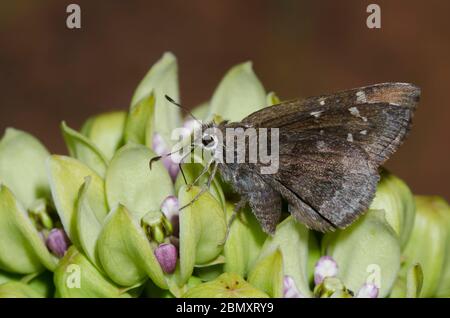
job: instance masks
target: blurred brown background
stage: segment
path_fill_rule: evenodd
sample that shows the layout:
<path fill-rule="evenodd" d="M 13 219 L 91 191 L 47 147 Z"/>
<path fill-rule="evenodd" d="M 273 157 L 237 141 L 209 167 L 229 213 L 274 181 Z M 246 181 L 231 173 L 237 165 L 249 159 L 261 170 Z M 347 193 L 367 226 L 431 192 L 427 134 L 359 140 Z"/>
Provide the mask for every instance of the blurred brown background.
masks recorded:
<path fill-rule="evenodd" d="M 416 83 L 423 89 L 422 101 L 415 118 L 415 126 L 408 140 L 386 165 L 407 181 L 416 193 L 443 195 L 450 199 L 450 151 L 449 147 L 450 93 L 450 1 L 433 0 L 427 1 L 410 0 L 296 1 L 281 0 L 275 1 L 210 1 L 204 0 L 144 1 L 42 0 L 38 1 L 0 0 L 0 132 L 10 125 L 31 132 L 43 141 L 52 152 L 66 152 L 59 130 L 59 123 L 63 118 L 73 127 L 79 127 L 89 115 L 113 109 L 126 109 L 135 87 L 151 65 L 167 50 L 176 53 L 179 63 L 182 100 L 185 105 L 195 105 L 209 98 L 227 69 L 237 63 L 252 59 L 256 72 L 268 90 L 273 90 L 283 98 L 314 95 L 384 81 L 404 81 Z M 81 5 L 82 30 L 66 29 L 66 7 L 70 2 Z M 374 2 L 381 6 L 382 29 L 374 30 L 366 28 L 366 6 Z"/>

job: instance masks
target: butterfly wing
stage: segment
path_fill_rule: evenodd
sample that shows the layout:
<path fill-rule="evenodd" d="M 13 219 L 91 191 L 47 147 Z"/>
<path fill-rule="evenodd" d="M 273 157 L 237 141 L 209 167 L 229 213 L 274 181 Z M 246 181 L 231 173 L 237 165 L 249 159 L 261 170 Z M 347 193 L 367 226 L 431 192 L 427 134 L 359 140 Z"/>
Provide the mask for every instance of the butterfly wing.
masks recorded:
<path fill-rule="evenodd" d="M 264 180 L 279 191 L 289 203 L 290 212 L 298 219 L 309 227 L 321 231 L 343 228 L 352 223 L 369 205 L 374 195 L 379 177 L 377 169 L 400 145 L 409 131 L 414 110 L 419 99 L 420 91 L 415 85 L 398 83 L 387 83 L 359 88 L 338 93 L 288 102 L 266 108 L 248 116 L 242 122 L 245 126 L 259 128 L 279 128 L 279 168 L 277 173 L 263 176 Z"/>

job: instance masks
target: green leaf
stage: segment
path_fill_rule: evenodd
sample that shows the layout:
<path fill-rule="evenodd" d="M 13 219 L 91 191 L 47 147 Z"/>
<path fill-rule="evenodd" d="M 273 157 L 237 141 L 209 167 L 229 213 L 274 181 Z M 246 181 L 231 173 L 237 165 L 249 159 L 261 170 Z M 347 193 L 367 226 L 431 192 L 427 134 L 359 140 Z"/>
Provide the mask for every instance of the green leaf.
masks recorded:
<path fill-rule="evenodd" d="M 146 145 L 148 147 L 152 147 L 152 136 L 154 124 L 155 99 L 153 93 L 151 93 L 142 99 L 134 106 L 130 110 L 127 120 L 125 128 L 125 142 L 129 143 L 132 142 L 138 144 Z"/>
<path fill-rule="evenodd" d="M 21 205 L 15 198 L 12 192 L 5 185 L 0 185 L 0 268 L 13 273 L 27 274 L 34 273 L 41 271 L 45 268 L 52 270 L 56 267 L 56 259 L 50 254 L 41 238 L 28 217 L 27 213 Z"/>
<path fill-rule="evenodd" d="M 131 105 L 131 110 L 144 98 L 152 92 L 155 94 L 155 131 L 159 133 L 167 144 L 172 145 L 171 134 L 173 129 L 180 126 L 181 122 L 181 116 L 179 108 L 167 101 L 164 95 L 168 95 L 177 102 L 179 99 L 178 74 L 178 67 L 176 58 L 172 53 L 166 52 L 159 61 L 155 63 L 139 84 L 132 98 Z"/>
<path fill-rule="evenodd" d="M 88 176 L 81 187 L 76 205 L 77 209 L 76 224 L 77 235 L 79 243 L 79 250 L 83 251 L 90 261 L 99 268 L 101 268 L 96 251 L 97 240 L 101 230 L 104 219 L 108 212 L 106 205 L 97 207 L 102 210 L 94 212 L 91 206 L 89 198 L 89 193 L 91 190 L 92 177 Z"/>
<path fill-rule="evenodd" d="M 257 289 L 243 279 L 243 278 L 236 274 L 232 273 L 224 273 L 213 281 L 201 284 L 187 291 L 183 296 L 183 298 L 268 298 L 269 296 L 263 292 Z"/>
<path fill-rule="evenodd" d="M 283 269 L 284 275 L 288 275 L 292 277 L 297 287 L 301 294 L 309 298 L 312 294 L 309 288 L 308 277 L 308 256 L 309 238 L 311 234 L 305 226 L 299 223 L 289 216 L 277 226 L 275 234 L 273 237 L 268 237 L 261 251 L 259 259 L 262 259 L 273 253 L 278 249 L 281 251 L 283 262 Z"/>
<path fill-rule="evenodd" d="M 43 298 L 43 296 L 38 292 L 28 285 L 20 282 L 12 282 L 14 281 L 6 283 L 0 285 L 0 298 Z"/>
<path fill-rule="evenodd" d="M 105 196 L 104 181 L 94 171 L 79 161 L 69 157 L 52 155 L 49 159 L 47 165 L 53 199 L 61 221 L 64 228 L 71 241 L 79 247 L 79 244 L 77 235 L 76 222 L 77 215 L 76 210 L 76 205 L 79 195 L 79 191 L 84 182 L 86 177 L 91 177 L 91 184 L 87 195 L 89 203 L 96 216 L 99 220 L 103 219 L 107 210 L 107 205 Z"/>
<path fill-rule="evenodd" d="M 131 297 L 125 291 L 110 281 L 99 272 L 81 253 L 77 251 L 75 247 L 70 247 L 66 254 L 61 260 L 55 272 L 54 281 L 58 296 L 64 298 L 108 298 Z"/>
<path fill-rule="evenodd" d="M 88 119 L 81 129 L 81 133 L 90 139 L 104 155 L 108 161 L 112 158 L 115 153 L 123 143 L 123 137 L 126 119 L 127 119 L 127 112 L 117 111 L 115 112 L 104 113 Z"/>
<path fill-rule="evenodd" d="M 266 93 L 261 83 L 253 71 L 251 62 L 247 62 L 235 66 L 231 68 L 222 80 L 213 95 L 211 102 L 210 110 L 208 118 L 212 119 L 214 115 L 219 115 L 228 120 L 233 121 L 240 121 L 246 116 L 262 108 L 266 105 Z"/>
<path fill-rule="evenodd" d="M 380 210 L 369 210 L 348 228 L 331 233 L 327 233 L 324 237 L 322 242 L 326 255 L 330 255 L 337 263 L 339 267 L 339 277 L 347 288 L 356 292 L 367 282 L 373 283 L 380 288 L 379 297 L 384 297 L 389 294 L 397 276 L 400 266 L 400 246 L 398 236 L 386 220 L 384 211 Z"/>
<path fill-rule="evenodd" d="M 283 259 L 281 251 L 277 248 L 274 252 L 260 259 L 251 270 L 248 277 L 248 282 L 257 288 L 267 293 L 270 297 L 279 298 L 283 298 Z"/>
<path fill-rule="evenodd" d="M 29 134 L 12 128 L 8 128 L 0 142 L 0 182 L 8 186 L 25 208 L 29 208 L 37 199 L 50 196 L 50 192 L 45 169 L 45 161 L 49 155 L 45 147 L 35 138 Z"/>
<path fill-rule="evenodd" d="M 224 255 L 227 260 L 224 267 L 226 272 L 231 272 L 236 273 L 244 277 L 247 275 L 249 270 L 254 264 L 259 255 L 267 236 L 262 230 L 261 227 L 250 209 L 246 208 L 241 210 L 231 225 L 230 231 L 224 247 Z M 233 213 L 234 207 L 232 204 L 227 204 L 227 219 L 229 219 Z"/>
<path fill-rule="evenodd" d="M 74 130 L 67 126 L 65 122 L 62 122 L 61 127 L 62 133 L 68 149 L 71 156 L 81 161 L 98 174 L 103 177 L 105 173 L 108 162 L 106 158 L 93 142 L 83 135 Z"/>
<path fill-rule="evenodd" d="M 222 244 L 225 237 L 227 226 L 223 209 L 215 198 L 208 192 L 201 195 L 198 200 L 190 204 L 201 189 L 197 187 L 193 187 L 188 190 L 186 186 L 180 188 L 178 197 L 181 206 L 189 205 L 181 211 L 180 216 L 180 280 L 179 285 L 185 283 L 191 275 L 195 265 L 207 264 L 217 258 L 223 248 Z"/>
<path fill-rule="evenodd" d="M 107 216 L 97 243 L 98 256 L 104 270 L 113 281 L 122 286 L 128 286 L 139 285 L 145 282 L 148 275 L 156 285 L 161 288 L 167 288 L 165 277 L 159 264 L 155 256 L 152 248 L 143 231 L 124 206 L 120 205 Z"/>
<path fill-rule="evenodd" d="M 112 160 L 107 171 L 106 180 L 106 191 L 108 202 L 110 207 L 114 207 L 120 204 L 125 205 L 138 221 L 146 214 L 151 211 L 158 211 L 163 200 L 168 196 L 173 194 L 173 183 L 167 171 L 160 161 L 153 163 L 150 171 L 149 162 L 155 155 L 149 148 L 139 145 L 127 145 L 118 151 Z"/>

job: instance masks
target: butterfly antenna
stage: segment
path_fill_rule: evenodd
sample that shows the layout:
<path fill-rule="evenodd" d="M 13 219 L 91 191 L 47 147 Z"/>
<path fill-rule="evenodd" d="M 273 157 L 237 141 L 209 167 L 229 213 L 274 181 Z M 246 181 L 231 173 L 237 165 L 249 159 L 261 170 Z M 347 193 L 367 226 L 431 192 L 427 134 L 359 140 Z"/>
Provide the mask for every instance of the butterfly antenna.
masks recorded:
<path fill-rule="evenodd" d="M 184 107 L 180 104 L 176 102 L 170 97 L 167 95 L 165 95 L 165 97 L 169 102 L 178 107 L 182 109 L 195 120 L 201 125 L 202 125 L 201 121 L 194 116 L 188 109 Z"/>
<path fill-rule="evenodd" d="M 182 147 L 178 149 L 169 153 L 168 153 L 161 155 L 156 156 L 151 158 L 149 162 L 149 166 L 150 170 L 152 169 L 152 165 L 153 163 L 158 161 L 162 159 L 163 158 L 170 156 L 175 153 L 179 152 L 184 147 Z M 191 145 L 191 150 L 181 159 L 183 160 L 189 155 L 193 152 L 194 148 L 192 144 Z"/>

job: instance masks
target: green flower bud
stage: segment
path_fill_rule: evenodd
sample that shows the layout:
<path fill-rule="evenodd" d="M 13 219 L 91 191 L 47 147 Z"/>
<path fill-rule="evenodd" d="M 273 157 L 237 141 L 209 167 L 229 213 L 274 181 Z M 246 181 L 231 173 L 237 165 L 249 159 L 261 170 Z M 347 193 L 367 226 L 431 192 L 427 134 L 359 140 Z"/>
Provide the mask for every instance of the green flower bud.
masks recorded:
<path fill-rule="evenodd" d="M 260 253 L 267 236 L 262 230 L 254 215 L 248 207 L 238 212 L 239 214 L 231 224 L 228 237 L 225 243 L 224 250 L 224 255 L 227 261 L 224 266 L 224 271 L 236 273 L 244 277 L 248 275 L 250 269 L 252 268 Z M 234 209 L 234 205 L 228 203 L 226 207 L 227 219 L 231 217 Z"/>
<path fill-rule="evenodd" d="M 109 213 L 105 220 L 97 241 L 97 251 L 99 260 L 103 269 L 110 279 L 119 285 L 124 286 L 138 286 L 143 284 L 149 276 L 155 284 L 161 288 L 167 288 L 167 284 L 165 276 L 150 244 L 144 232 L 128 210 L 124 206 L 120 205 Z"/>
<path fill-rule="evenodd" d="M 102 177 L 104 177 L 106 169 L 108 164 L 108 160 L 98 147 L 90 140 L 85 136 L 78 132 L 68 127 L 65 122 L 62 122 L 61 127 L 62 133 L 68 149 L 71 156 L 79 160 L 85 164 L 94 171 Z"/>
<path fill-rule="evenodd" d="M 377 191 L 374 199 L 369 209 L 376 210 L 384 210 L 385 212 L 387 222 L 388 222 L 400 238 L 401 247 L 403 248 L 407 243 L 413 227 L 415 215 L 415 204 L 413 195 L 407 185 L 400 179 L 385 170 L 382 170 L 381 175 L 381 179 L 377 187 Z"/>
<path fill-rule="evenodd" d="M 81 207 L 80 202 L 80 191 L 88 176 L 90 180 L 88 192 L 86 189 L 85 199 L 96 219 L 102 221 L 107 213 L 108 207 L 105 198 L 104 182 L 95 172 L 78 160 L 68 157 L 55 155 L 50 157 L 47 163 L 48 173 L 54 202 L 60 219 L 65 231 L 73 243 L 80 248 L 81 244 L 78 234 L 80 228 L 77 224 L 78 211 Z M 87 206 L 83 205 L 83 209 Z"/>
<path fill-rule="evenodd" d="M 119 150 L 112 159 L 108 168 L 105 181 L 106 187 L 106 196 L 110 207 L 114 207 L 120 204 L 125 205 L 133 215 L 136 220 L 140 220 L 148 211 L 159 211 L 161 202 L 169 195 L 172 195 L 174 190 L 172 181 L 168 173 L 161 162 L 153 162 L 151 171 L 149 168 L 149 160 L 156 156 L 151 150 L 142 145 L 127 145 Z"/>
<path fill-rule="evenodd" d="M 433 297 L 436 293 L 443 277 L 448 241 L 448 206 L 445 201 L 438 197 L 415 196 L 416 210 L 416 218 L 410 239 L 404 251 L 404 263 L 402 275 L 406 275 L 405 271 L 417 262 L 421 265 L 423 272 L 423 284 L 420 297 Z M 443 285 L 449 283 L 442 281 Z"/>
<path fill-rule="evenodd" d="M 180 206 L 186 206 L 180 213 L 180 229 L 179 238 L 180 246 L 179 250 L 180 258 L 180 274 L 178 278 L 178 285 L 182 286 L 192 274 L 195 265 L 205 265 L 215 260 L 222 251 L 227 227 L 224 210 L 216 199 L 207 191 L 198 198 L 197 195 L 201 190 L 195 186 L 188 189 L 186 185 L 180 188 L 178 197 Z M 192 202 L 197 196 L 197 200 Z"/>
<path fill-rule="evenodd" d="M 124 134 L 124 138 L 126 143 L 132 143 L 144 145 L 148 147 L 152 147 L 152 140 L 154 124 L 155 100 L 153 92 L 151 92 L 146 96 L 144 97 L 130 108 L 129 114 L 127 118 Z"/>
<path fill-rule="evenodd" d="M 76 245 L 78 250 L 83 252 L 95 266 L 100 269 L 101 267 L 98 257 L 97 248 L 97 240 L 102 228 L 104 219 L 108 212 L 106 204 L 101 198 L 97 198 L 93 196 L 97 193 L 97 189 L 103 187 L 98 184 L 94 184 L 99 181 L 97 178 L 92 179 L 89 175 L 85 180 L 79 191 L 77 200 L 76 201 L 76 207 L 75 228 L 76 232 L 75 236 L 78 241 Z M 96 180 L 93 185 L 93 180 Z"/>
<path fill-rule="evenodd" d="M 291 276 L 300 293 L 306 297 L 311 297 L 312 295 L 309 285 L 308 265 L 309 243 L 311 232 L 303 225 L 298 222 L 290 216 L 289 216 L 277 226 L 275 234 L 273 237 L 268 236 L 260 253 L 259 259 L 263 259 L 278 249 L 280 250 L 282 256 L 283 266 L 283 275 Z"/>
<path fill-rule="evenodd" d="M 345 230 L 338 230 L 332 233 L 327 233 L 324 237 L 322 242 L 325 254 L 331 256 L 337 263 L 339 267 L 339 271 L 338 276 L 346 287 L 352 291 L 358 291 L 365 283 L 374 283 L 379 289 L 380 298 L 388 295 L 396 279 L 400 266 L 400 248 L 398 236 L 386 220 L 384 211 L 380 210 L 369 210 L 355 222 Z"/>
<path fill-rule="evenodd" d="M 50 196 L 50 192 L 45 169 L 45 161 L 49 155 L 45 147 L 35 138 L 29 134 L 9 127 L 0 141 L 0 182 L 7 186 L 14 194 L 18 200 L 25 208 L 29 208 L 38 199 Z"/>
<path fill-rule="evenodd" d="M 215 114 L 221 115 L 225 119 L 232 121 L 238 121 L 242 119 L 246 116 L 258 110 L 266 104 L 266 93 L 263 86 L 253 71 L 251 62 L 245 62 L 231 68 L 224 77 L 215 91 L 211 99 L 208 119 L 212 119 Z"/>
<path fill-rule="evenodd" d="M 154 242 L 160 244 L 164 242 L 166 237 L 168 237 L 172 234 L 173 230 L 172 224 L 162 212 L 156 211 L 154 212 L 150 212 L 145 215 L 141 220 L 141 225 L 149 240 L 149 241 Z"/>
<path fill-rule="evenodd" d="M 123 137 L 125 124 L 127 117 L 127 113 L 120 111 L 115 112 L 110 112 L 97 115 L 88 119 L 83 125 L 81 129 L 81 133 L 93 142 L 93 143 L 103 154 L 109 162 L 115 153 L 123 143 Z"/>
<path fill-rule="evenodd" d="M 154 118 L 157 118 L 154 123 L 154 131 L 160 134 L 168 145 L 173 145 L 171 138 L 171 134 L 173 129 L 181 126 L 181 116 L 179 108 L 167 101 L 164 95 L 167 95 L 176 101 L 179 101 L 178 67 L 176 58 L 172 53 L 166 52 L 159 61 L 156 62 L 142 80 L 136 89 L 131 102 L 131 109 L 133 110 L 136 104 L 143 100 L 143 98 L 149 96 L 152 91 L 155 97 L 155 103 Z"/>
<path fill-rule="evenodd" d="M 54 275 L 54 281 L 56 288 L 56 295 L 63 298 L 107 298 L 130 297 L 126 289 L 122 289 L 111 282 L 98 271 L 82 254 L 77 251 L 75 247 L 71 247 L 59 263 Z"/>
<path fill-rule="evenodd" d="M 260 290 L 261 290 L 268 294 L 270 297 L 279 298 L 283 297 L 284 286 L 283 263 L 283 259 L 281 251 L 278 249 L 272 253 L 258 260 L 249 273 L 248 278 L 248 282 Z"/>
<path fill-rule="evenodd" d="M 26 211 L 16 199 L 11 191 L 5 186 L 0 184 L 0 269 L 13 273 L 24 274 L 29 274 L 39 272 L 46 268 L 50 270 L 54 269 L 56 265 L 56 258 L 51 255 L 47 249 L 37 230 L 29 218 Z"/>
<path fill-rule="evenodd" d="M 183 298 L 267 298 L 268 295 L 254 287 L 237 274 L 231 273 L 224 273 L 213 281 L 201 284 L 187 291 L 183 296 Z"/>
<path fill-rule="evenodd" d="M 199 163 L 189 163 L 182 165 L 183 172 L 185 176 L 187 184 L 191 184 L 200 174 L 203 169 L 203 165 Z M 226 203 L 224 194 L 218 177 L 216 176 L 213 181 L 209 190 L 212 195 L 218 200 L 223 208 Z M 184 179 L 181 173 L 179 173 L 175 183 L 175 188 L 178 193 L 181 187 L 185 185 Z M 211 174 L 205 173 L 198 181 L 197 185 L 201 185 L 206 184 L 207 180 Z"/>

